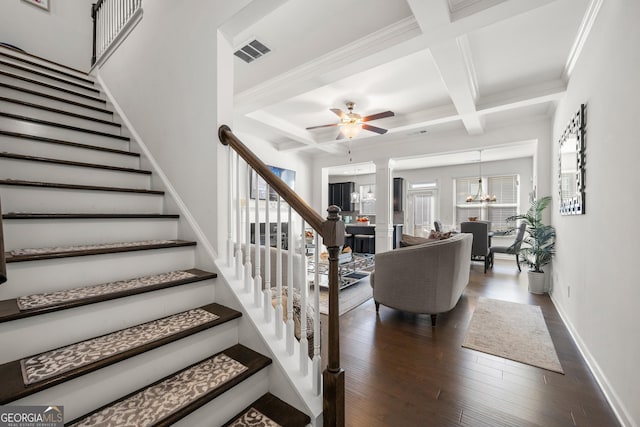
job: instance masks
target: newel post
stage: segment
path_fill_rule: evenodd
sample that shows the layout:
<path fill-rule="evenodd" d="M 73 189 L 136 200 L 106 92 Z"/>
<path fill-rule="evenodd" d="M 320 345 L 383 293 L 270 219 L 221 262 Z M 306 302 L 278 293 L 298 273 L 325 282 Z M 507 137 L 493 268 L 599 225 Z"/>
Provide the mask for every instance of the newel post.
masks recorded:
<path fill-rule="evenodd" d="M 329 274 L 328 347 L 328 360 L 327 367 L 323 373 L 323 425 L 341 427 L 345 426 L 345 386 L 344 371 L 340 366 L 339 323 L 339 280 L 338 269 L 340 249 L 344 242 L 345 226 L 339 215 L 340 208 L 332 204 L 328 209 L 327 221 L 323 222 L 323 242 L 327 249 L 329 256 Z"/>

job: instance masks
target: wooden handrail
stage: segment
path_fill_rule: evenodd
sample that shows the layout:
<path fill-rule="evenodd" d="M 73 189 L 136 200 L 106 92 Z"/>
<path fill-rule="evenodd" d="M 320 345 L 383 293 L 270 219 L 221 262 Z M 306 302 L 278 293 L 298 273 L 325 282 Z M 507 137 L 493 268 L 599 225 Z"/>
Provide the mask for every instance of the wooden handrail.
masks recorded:
<path fill-rule="evenodd" d="M 4 246 L 4 239 L 2 219 L 2 213 L 1 202 L 0 205 L 0 284 L 1 284 L 7 281 L 6 261 L 5 257 Z"/>
<path fill-rule="evenodd" d="M 278 177 L 247 147 L 236 137 L 228 126 L 222 124 L 218 131 L 218 137 L 222 144 L 231 147 L 260 177 L 302 217 L 304 221 L 322 237 L 329 254 L 328 340 L 328 357 L 327 366 L 323 373 L 323 425 L 343 427 L 345 423 L 345 388 L 344 371 L 340 366 L 339 323 L 339 306 L 338 302 L 339 286 L 339 279 L 338 270 L 340 249 L 344 242 L 345 226 L 339 215 L 340 211 L 339 207 L 333 205 L 328 208 L 328 215 L 326 221 L 282 180 Z"/>
<path fill-rule="evenodd" d="M 93 21 L 93 31 L 92 56 L 91 63 L 92 67 L 96 62 L 97 58 L 97 12 L 101 7 L 104 0 L 98 0 L 96 3 L 92 4 L 91 12 L 91 16 Z"/>

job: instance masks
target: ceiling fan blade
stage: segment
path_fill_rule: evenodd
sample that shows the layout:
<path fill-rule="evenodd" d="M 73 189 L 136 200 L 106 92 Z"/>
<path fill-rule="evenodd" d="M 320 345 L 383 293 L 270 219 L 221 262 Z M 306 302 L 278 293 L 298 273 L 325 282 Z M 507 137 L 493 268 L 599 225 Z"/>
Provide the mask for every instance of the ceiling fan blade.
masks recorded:
<path fill-rule="evenodd" d="M 362 129 L 368 130 L 379 134 L 384 134 L 389 130 L 381 128 L 366 124 L 362 124 Z"/>
<path fill-rule="evenodd" d="M 330 111 L 331 111 L 335 114 L 342 119 L 348 118 L 346 114 L 340 109 L 336 108 L 331 108 Z"/>
<path fill-rule="evenodd" d="M 341 140 L 345 138 L 344 133 L 343 135 L 342 130 L 340 130 L 337 135 L 336 140 Z"/>
<path fill-rule="evenodd" d="M 310 130 L 319 128 L 330 127 L 338 126 L 338 123 L 333 123 L 335 124 L 329 124 L 317 126 L 309 127 L 306 128 L 306 130 Z"/>
<path fill-rule="evenodd" d="M 388 117 L 392 117 L 395 116 L 395 113 L 391 111 L 387 111 L 379 113 L 363 117 L 361 118 L 362 122 L 365 122 L 384 118 Z"/>

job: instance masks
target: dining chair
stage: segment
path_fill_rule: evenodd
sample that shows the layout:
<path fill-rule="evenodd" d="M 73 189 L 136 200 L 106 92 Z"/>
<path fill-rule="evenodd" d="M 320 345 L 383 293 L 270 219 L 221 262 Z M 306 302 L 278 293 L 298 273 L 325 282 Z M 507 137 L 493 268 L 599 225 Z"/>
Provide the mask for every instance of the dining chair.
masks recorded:
<path fill-rule="evenodd" d="M 490 262 L 489 223 L 484 221 L 469 221 L 467 222 L 461 222 L 460 227 L 460 231 L 463 233 L 469 233 L 473 234 L 473 241 L 472 246 L 471 259 L 475 261 L 484 261 L 484 272 L 485 274 Z"/>
<path fill-rule="evenodd" d="M 490 246 L 490 264 L 492 268 L 493 266 L 495 253 L 501 253 L 506 254 L 515 255 L 517 266 L 520 273 L 521 269 L 519 258 L 519 253 L 521 245 L 523 241 L 526 228 L 526 224 L 523 222 L 518 226 L 516 236 L 514 241 L 512 245 L 508 246 Z"/>
<path fill-rule="evenodd" d="M 434 220 L 434 227 L 435 231 L 439 232 L 443 231 L 443 229 L 441 221 L 437 220 Z"/>

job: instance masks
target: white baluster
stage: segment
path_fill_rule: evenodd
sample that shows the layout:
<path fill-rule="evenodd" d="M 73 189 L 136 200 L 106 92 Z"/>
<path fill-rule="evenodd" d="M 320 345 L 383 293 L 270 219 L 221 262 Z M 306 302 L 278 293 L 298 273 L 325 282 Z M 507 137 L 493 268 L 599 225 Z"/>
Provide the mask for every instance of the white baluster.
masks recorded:
<path fill-rule="evenodd" d="M 246 191 L 245 201 L 245 242 L 244 265 L 244 288 L 245 292 L 250 293 L 252 289 L 253 285 L 252 271 L 251 252 L 250 229 L 251 225 L 250 220 L 250 205 L 249 201 L 250 193 L 250 182 L 251 168 L 247 163 L 246 174 L 246 183 L 245 187 Z"/>
<path fill-rule="evenodd" d="M 264 261 L 265 265 L 265 275 L 264 282 L 265 280 L 264 299 L 264 319 L 267 323 L 271 321 L 271 314 L 273 309 L 272 305 L 271 282 L 271 259 L 270 238 L 271 240 L 270 231 L 270 202 L 269 198 L 270 190 L 268 183 L 266 186 L 265 201 L 265 257 Z"/>
<path fill-rule="evenodd" d="M 300 284 L 300 296 L 301 312 L 300 316 L 301 320 L 300 331 L 300 366 L 302 375 L 306 376 L 308 372 L 308 357 L 307 322 L 307 295 L 308 287 L 306 277 L 307 272 L 306 269 L 305 232 L 305 222 L 301 217 L 301 238 L 300 251 L 301 257 L 300 270 L 302 281 Z"/>
<path fill-rule="evenodd" d="M 277 195 L 277 211 L 276 215 L 277 219 L 276 234 L 276 245 L 277 249 L 276 254 L 276 309 L 275 324 L 276 335 L 278 339 L 282 339 L 283 335 L 283 318 L 282 295 L 282 241 L 281 237 L 282 235 L 281 212 L 281 199 L 279 195 Z"/>
<path fill-rule="evenodd" d="M 294 332 L 293 305 L 294 296 L 293 273 L 293 269 L 295 250 L 293 242 L 293 237 L 294 233 L 292 227 L 292 210 L 290 205 L 288 208 L 288 235 L 287 268 L 287 296 L 288 294 L 287 303 L 287 351 L 289 355 L 292 355 L 294 351 L 294 343 L 295 339 Z"/>
<path fill-rule="evenodd" d="M 241 207 L 240 190 L 240 157 L 236 152 L 236 217 L 236 253 L 235 257 L 236 269 L 236 277 L 239 281 L 243 279 L 242 251 L 241 240 L 242 242 L 241 225 L 241 215 L 242 211 Z"/>
<path fill-rule="evenodd" d="M 256 307 L 260 307 L 261 305 L 262 286 L 261 267 L 261 260 L 260 249 L 261 245 L 260 238 L 260 226 L 259 203 L 260 198 L 259 195 L 259 177 L 256 172 L 255 187 L 255 221 L 254 234 L 255 250 L 254 263 L 255 267 L 254 284 L 254 303 Z M 265 250 L 268 250 L 268 246 L 265 246 Z"/>
<path fill-rule="evenodd" d="M 313 369 L 313 390 L 316 395 L 320 395 L 322 390 L 322 384 L 321 380 L 322 376 L 322 363 L 320 353 L 320 321 L 319 298 L 320 281 L 319 266 L 319 261 L 320 243 L 318 233 L 314 231 L 315 238 L 314 261 L 315 268 L 314 281 L 314 307 L 315 311 L 314 316 L 314 346 Z"/>
<path fill-rule="evenodd" d="M 227 265 L 230 269 L 233 265 L 233 252 L 234 248 L 233 241 L 233 170 L 233 153 L 230 146 L 228 146 L 227 155 L 228 153 L 228 188 L 227 211 L 228 218 L 227 221 Z"/>

